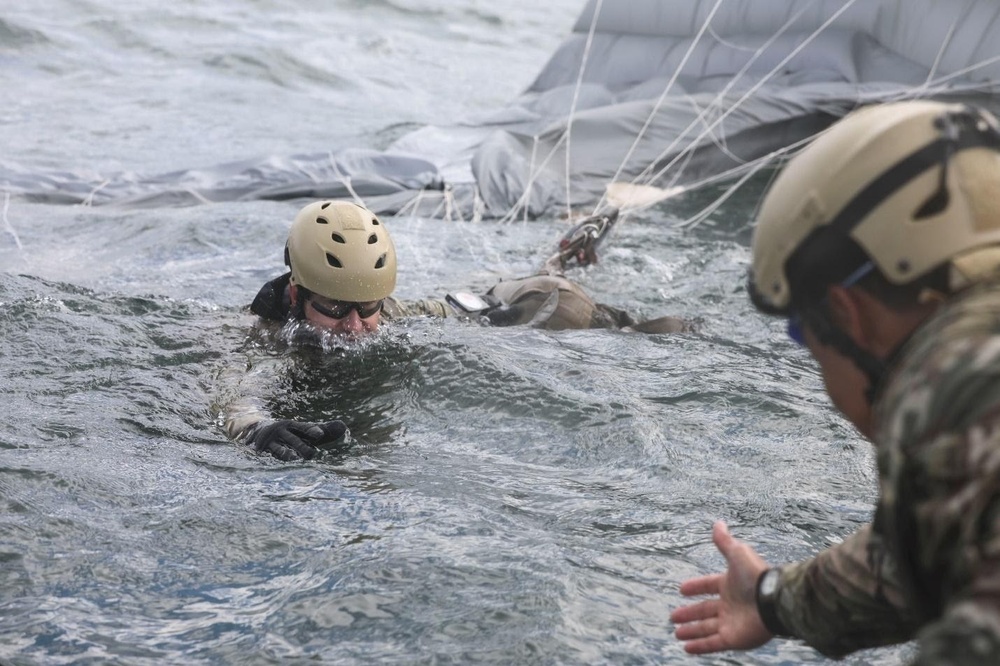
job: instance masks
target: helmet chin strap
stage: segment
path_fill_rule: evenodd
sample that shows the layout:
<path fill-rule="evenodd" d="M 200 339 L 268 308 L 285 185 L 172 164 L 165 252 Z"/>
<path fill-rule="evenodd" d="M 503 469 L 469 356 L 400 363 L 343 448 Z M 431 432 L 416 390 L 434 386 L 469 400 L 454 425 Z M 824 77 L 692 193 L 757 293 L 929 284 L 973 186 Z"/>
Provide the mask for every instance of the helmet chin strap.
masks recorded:
<path fill-rule="evenodd" d="M 825 308 L 820 307 L 811 309 L 802 315 L 804 320 L 821 344 L 832 347 L 855 364 L 868 379 L 869 385 L 865 393 L 866 400 L 870 406 L 874 404 L 883 386 L 889 370 L 903 343 L 898 346 L 883 360 L 859 346 L 847 333 L 834 324 Z"/>

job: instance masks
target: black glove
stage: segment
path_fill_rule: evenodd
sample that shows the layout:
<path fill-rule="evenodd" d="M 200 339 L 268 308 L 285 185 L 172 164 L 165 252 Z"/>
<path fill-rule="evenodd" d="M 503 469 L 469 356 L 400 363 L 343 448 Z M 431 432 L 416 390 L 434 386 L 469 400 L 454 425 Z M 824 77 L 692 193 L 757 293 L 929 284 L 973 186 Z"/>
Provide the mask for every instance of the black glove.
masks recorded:
<path fill-rule="evenodd" d="M 316 456 L 320 447 L 336 443 L 343 439 L 348 429 L 344 422 L 337 420 L 321 423 L 299 422 L 292 420 L 280 420 L 276 421 L 261 421 L 253 426 L 245 441 L 253 445 L 257 452 L 266 452 L 283 461 L 303 459 L 309 460 Z"/>

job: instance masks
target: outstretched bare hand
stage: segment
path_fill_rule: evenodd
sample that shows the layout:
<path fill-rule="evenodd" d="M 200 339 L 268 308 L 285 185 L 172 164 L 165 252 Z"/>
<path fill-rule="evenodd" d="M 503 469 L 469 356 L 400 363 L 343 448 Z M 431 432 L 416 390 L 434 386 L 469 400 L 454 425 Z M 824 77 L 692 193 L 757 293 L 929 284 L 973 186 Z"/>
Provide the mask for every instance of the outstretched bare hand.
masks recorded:
<path fill-rule="evenodd" d="M 751 547 L 739 541 L 732 536 L 724 522 L 718 521 L 713 527 L 713 542 L 726 559 L 728 567 L 724 573 L 686 580 L 679 589 L 683 596 L 711 595 L 713 598 L 678 608 L 669 617 L 676 624 L 675 636 L 684 643 L 685 650 L 693 655 L 738 649 L 751 649 L 767 643 L 773 636 L 758 615 L 756 601 L 756 588 L 758 577 L 769 566 Z"/>

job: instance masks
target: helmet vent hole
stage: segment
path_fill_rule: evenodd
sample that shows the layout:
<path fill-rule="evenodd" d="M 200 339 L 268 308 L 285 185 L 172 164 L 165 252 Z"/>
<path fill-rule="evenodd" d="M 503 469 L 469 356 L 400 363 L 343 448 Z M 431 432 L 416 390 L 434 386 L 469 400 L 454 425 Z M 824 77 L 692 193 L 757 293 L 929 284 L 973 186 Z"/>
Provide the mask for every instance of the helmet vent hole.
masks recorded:
<path fill-rule="evenodd" d="M 331 205 L 331 202 L 326 202 L 322 204 L 321 209 L 324 210 Z"/>
<path fill-rule="evenodd" d="M 380 269 L 384 267 L 386 263 L 386 254 L 382 254 L 376 262 L 374 268 L 376 269 Z"/>
<path fill-rule="evenodd" d="M 376 234 L 372 233 L 368 238 L 368 244 L 372 245 L 377 243 L 378 239 Z"/>
<path fill-rule="evenodd" d="M 338 233 L 334 232 L 330 235 L 333 241 L 341 244 L 346 244 L 346 239 Z"/>
<path fill-rule="evenodd" d="M 378 219 L 373 217 L 371 221 L 372 224 L 376 226 L 380 225 L 380 223 Z"/>
<path fill-rule="evenodd" d="M 328 220 L 324 217 L 320 216 L 318 216 L 315 221 L 319 224 L 329 224 Z"/>
<path fill-rule="evenodd" d="M 335 268 L 343 268 L 342 264 L 337 257 L 330 253 L 326 253 L 327 262 L 331 266 Z"/>

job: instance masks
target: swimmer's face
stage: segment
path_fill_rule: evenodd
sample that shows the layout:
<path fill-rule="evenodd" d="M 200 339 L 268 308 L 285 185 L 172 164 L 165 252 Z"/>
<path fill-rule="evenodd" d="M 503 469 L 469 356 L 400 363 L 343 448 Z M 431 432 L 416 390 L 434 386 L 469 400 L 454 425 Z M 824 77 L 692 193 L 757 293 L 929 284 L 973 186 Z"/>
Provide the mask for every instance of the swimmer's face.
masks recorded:
<path fill-rule="evenodd" d="M 339 335 L 350 338 L 359 338 L 378 330 L 383 300 L 358 303 L 332 300 L 310 292 L 305 299 L 303 311 L 306 320 L 315 326 Z M 303 295 L 301 290 L 291 298 Z"/>

